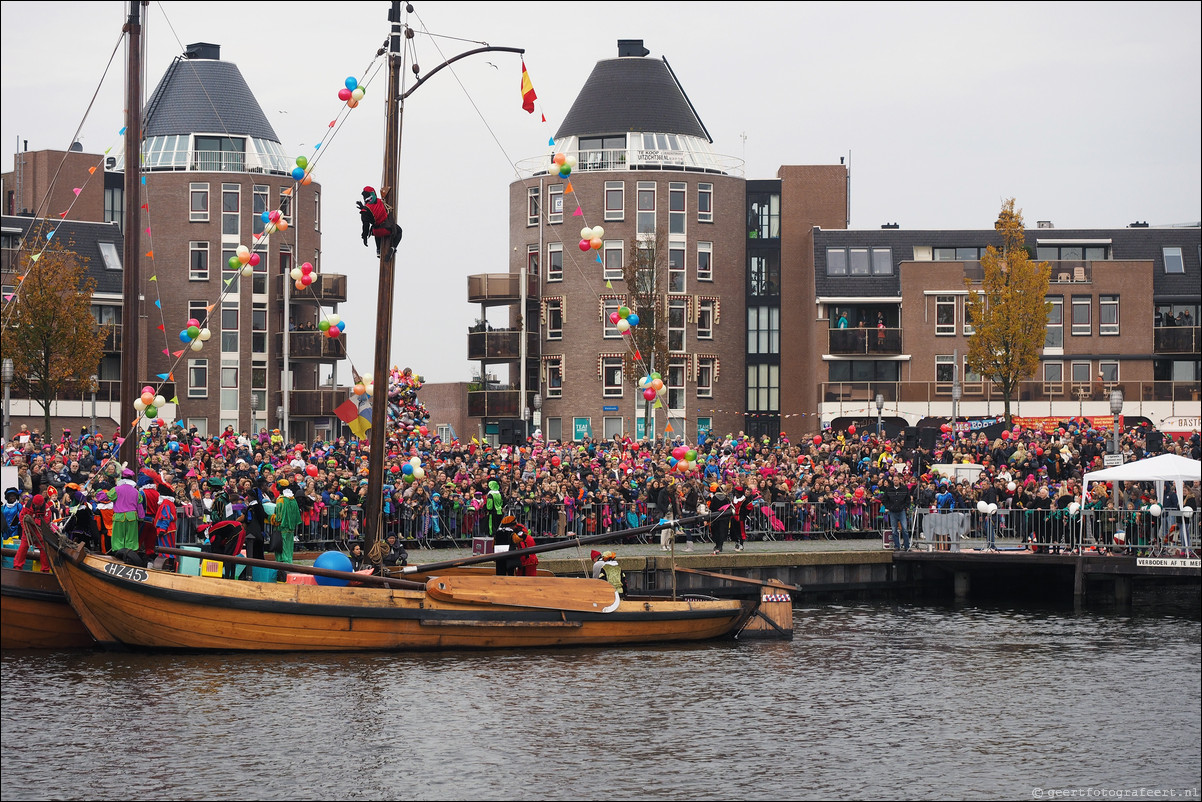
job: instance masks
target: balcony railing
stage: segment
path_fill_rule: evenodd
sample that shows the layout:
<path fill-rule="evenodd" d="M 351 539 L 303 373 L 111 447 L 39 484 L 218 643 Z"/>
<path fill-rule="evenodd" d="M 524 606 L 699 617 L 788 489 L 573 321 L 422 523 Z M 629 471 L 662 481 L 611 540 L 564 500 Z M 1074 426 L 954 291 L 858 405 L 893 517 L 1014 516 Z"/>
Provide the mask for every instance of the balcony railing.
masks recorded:
<path fill-rule="evenodd" d="M 469 391 L 467 395 L 467 413 L 469 417 L 519 417 L 521 413 L 520 398 L 520 389 L 493 389 L 487 390 Z"/>
<path fill-rule="evenodd" d="M 1080 260 L 1053 260 L 1048 262 L 1051 268 L 1050 280 L 1052 284 L 1082 284 L 1092 283 L 1092 262 Z M 977 284 L 983 280 L 983 269 L 979 261 L 964 261 L 964 268 L 965 276 Z M 1030 261 L 1037 263 L 1038 259 Z"/>
<path fill-rule="evenodd" d="M 850 329 L 830 329 L 828 341 L 828 353 L 835 355 L 852 355 L 885 354 L 894 355 L 902 353 L 901 329 L 895 328 L 858 328 Z"/>
<path fill-rule="evenodd" d="M 1201 327 L 1196 326 L 1159 326 L 1154 328 L 1154 352 L 1160 354 L 1192 354 L 1196 356 L 1199 352 Z"/>
<path fill-rule="evenodd" d="M 345 335 L 335 338 L 331 338 L 321 331 L 290 332 L 289 359 L 318 359 L 332 361 L 340 360 L 346 358 Z M 279 356 L 283 357 L 283 333 L 276 333 L 276 351 Z"/>
<path fill-rule="evenodd" d="M 486 362 L 497 362 L 520 360 L 521 331 L 514 329 L 483 331 L 473 331 L 469 329 L 468 340 L 468 359 Z M 534 332 L 527 332 L 527 358 L 537 358 L 539 351 L 539 335 Z"/>
<path fill-rule="evenodd" d="M 101 327 L 105 332 L 105 338 L 102 347 L 103 352 L 116 353 L 120 353 L 122 344 L 122 325 L 118 324 L 109 324 Z"/>
<path fill-rule="evenodd" d="M 586 149 L 575 151 L 565 151 L 565 155 L 576 156 L 577 163 L 574 169 L 578 172 L 602 171 L 655 170 L 669 170 L 734 175 L 743 176 L 745 161 L 740 158 L 702 151 L 633 147 L 612 149 Z M 549 173 L 553 166 L 547 156 L 523 159 L 518 166 L 525 177 Z"/>
<path fill-rule="evenodd" d="M 1108 401 L 1111 390 L 1120 389 L 1128 401 L 1199 401 L 1202 382 L 1127 381 L 1095 383 L 1064 381 L 1022 381 L 1011 401 L 1051 402 L 1056 401 Z M 871 403 L 879 392 L 887 402 L 918 403 L 948 402 L 952 400 L 952 382 L 907 381 L 903 382 L 827 382 L 820 385 L 823 402 Z M 961 402 L 980 401 L 1003 402 L 1005 397 L 1000 388 L 991 382 L 963 382 Z"/>
<path fill-rule="evenodd" d="M 521 275 L 517 273 L 493 273 L 468 275 L 468 302 L 489 305 L 509 304 L 521 302 Z M 540 293 L 538 275 L 528 274 L 527 279 L 527 298 L 538 298 Z"/>
<path fill-rule="evenodd" d="M 343 303 L 347 302 L 347 275 L 318 273 L 316 281 L 303 291 L 292 289 L 290 297 L 291 302 L 295 303 L 315 300 L 324 305 Z M 284 281 L 293 281 L 288 275 L 277 276 L 277 290 L 279 297 L 283 297 Z"/>
<path fill-rule="evenodd" d="M 289 390 L 289 415 L 309 417 L 334 415 L 334 410 L 348 398 L 350 391 L 346 389 L 326 389 L 314 390 Z"/>

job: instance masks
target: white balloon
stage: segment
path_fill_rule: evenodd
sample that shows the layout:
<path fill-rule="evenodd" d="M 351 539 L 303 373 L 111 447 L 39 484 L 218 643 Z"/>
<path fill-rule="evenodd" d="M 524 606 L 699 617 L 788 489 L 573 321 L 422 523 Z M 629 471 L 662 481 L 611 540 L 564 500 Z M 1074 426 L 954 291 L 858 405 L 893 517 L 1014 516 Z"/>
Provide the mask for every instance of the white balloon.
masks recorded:
<path fill-rule="evenodd" d="M 202 328 L 199 334 L 199 341 L 203 342 L 207 342 L 211 337 L 211 331 L 207 328 Z"/>
<path fill-rule="evenodd" d="M 290 277 L 294 280 L 300 280 L 303 274 L 299 267 L 295 267 L 289 272 Z"/>
<path fill-rule="evenodd" d="M 592 236 L 596 238 L 603 238 L 605 233 L 605 229 L 599 225 L 592 228 Z"/>
<path fill-rule="evenodd" d="M 336 313 L 329 316 L 328 320 L 331 326 L 337 326 L 340 321 L 341 323 L 341 318 L 339 314 Z"/>
<path fill-rule="evenodd" d="M 204 342 L 198 339 L 191 342 L 190 345 L 191 350 L 195 351 L 199 351 L 203 348 Z"/>
<path fill-rule="evenodd" d="M 1190 505 L 1186 505 L 1181 508 L 1181 513 L 1184 518 L 1188 519 L 1192 517 L 1194 510 Z"/>
<path fill-rule="evenodd" d="M 134 400 L 133 405 L 136 411 L 140 413 L 144 411 L 147 405 L 139 398 Z"/>
<path fill-rule="evenodd" d="M 1080 504 L 1074 501 L 1068 505 L 1068 510 L 1071 515 L 1075 515 L 1079 512 L 1080 508 Z"/>
<path fill-rule="evenodd" d="M 425 474 L 424 469 L 420 467 L 415 467 L 413 472 L 413 476 L 415 480 L 420 480 L 424 478 Z"/>
<path fill-rule="evenodd" d="M 990 503 L 988 506 L 988 512 L 991 516 L 996 513 L 998 509 L 997 503 Z"/>
<path fill-rule="evenodd" d="M 1016 490 L 1017 486 L 1015 482 L 1012 481 L 1007 484 L 1007 489 L 1009 492 L 1013 492 Z"/>
<path fill-rule="evenodd" d="M 978 512 L 982 513 L 986 513 L 988 509 L 988 505 L 984 500 L 979 500 L 977 504 L 977 508 Z"/>
<path fill-rule="evenodd" d="M 580 230 L 580 238 L 584 240 L 589 240 L 592 238 L 593 228 L 586 226 Z"/>
<path fill-rule="evenodd" d="M 1154 517 L 1159 517 L 1163 512 L 1162 508 L 1160 504 L 1153 504 L 1149 507 L 1148 512 Z"/>
<path fill-rule="evenodd" d="M 245 277 L 250 277 L 253 273 L 253 267 L 248 264 L 243 266 L 241 271 L 241 275 Z"/>
<path fill-rule="evenodd" d="M 410 458 L 409 463 L 415 467 L 420 466 L 421 462 L 420 457 L 416 456 Z"/>
<path fill-rule="evenodd" d="M 370 373 L 361 375 L 360 380 L 361 384 L 368 385 L 373 383 L 372 375 Z"/>
<path fill-rule="evenodd" d="M 578 165 L 578 160 L 576 156 L 572 155 L 568 155 L 565 159 L 565 164 L 570 168 L 574 168 Z"/>
<path fill-rule="evenodd" d="M 161 407 L 166 404 L 165 398 L 161 395 L 156 395 L 153 402 L 156 407 Z"/>

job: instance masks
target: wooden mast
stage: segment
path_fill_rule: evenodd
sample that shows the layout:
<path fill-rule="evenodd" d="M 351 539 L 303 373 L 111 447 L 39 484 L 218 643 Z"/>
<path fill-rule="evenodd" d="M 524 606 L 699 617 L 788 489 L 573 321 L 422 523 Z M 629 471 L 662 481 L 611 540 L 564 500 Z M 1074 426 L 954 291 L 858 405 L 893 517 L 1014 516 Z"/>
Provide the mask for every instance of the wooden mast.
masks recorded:
<path fill-rule="evenodd" d="M 148 0 L 130 0 L 130 14 L 123 30 L 128 34 L 128 55 L 125 118 L 123 279 L 121 382 L 117 417 L 123 431 L 128 417 L 134 413 L 133 402 L 140 394 L 140 324 L 141 316 L 140 289 L 141 227 L 140 158 L 142 131 L 141 63 L 142 59 L 140 5 L 148 4 Z M 139 429 L 136 425 L 134 430 L 126 434 L 120 448 L 120 461 L 125 462 L 130 469 L 137 471 Z"/>
<path fill-rule="evenodd" d="M 379 285 L 376 316 L 377 338 L 372 377 L 374 386 L 371 404 L 372 420 L 370 435 L 368 489 L 365 507 L 364 550 L 369 553 L 374 543 L 383 540 L 382 499 L 385 450 L 387 446 L 388 400 L 395 255 L 385 242 L 380 249 L 379 268 Z M 384 161 L 379 197 L 382 201 L 397 209 L 400 139 L 401 133 L 400 80 L 402 64 L 401 41 L 402 37 L 401 6 L 399 0 L 392 0 L 389 14 L 391 28 L 388 43 L 388 85 L 385 99 L 387 107 Z"/>

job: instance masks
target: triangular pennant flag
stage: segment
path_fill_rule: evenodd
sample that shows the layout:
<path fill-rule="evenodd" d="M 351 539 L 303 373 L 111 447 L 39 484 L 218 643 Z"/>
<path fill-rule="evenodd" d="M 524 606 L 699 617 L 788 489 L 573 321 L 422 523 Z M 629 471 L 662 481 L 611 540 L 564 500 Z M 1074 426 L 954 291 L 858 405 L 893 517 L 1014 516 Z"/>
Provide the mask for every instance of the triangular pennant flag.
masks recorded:
<path fill-rule="evenodd" d="M 156 307 L 160 309 L 161 311 L 161 300 L 157 299 L 156 299 L 155 303 Z"/>
<path fill-rule="evenodd" d="M 328 126 L 328 127 L 333 128 L 335 125 L 336 120 L 331 120 Z"/>
<path fill-rule="evenodd" d="M 146 257 L 151 258 L 153 259 L 154 255 L 154 254 L 153 250 L 151 250 L 146 253 Z"/>
<path fill-rule="evenodd" d="M 161 331 L 165 331 L 165 329 L 164 324 L 159 324 L 156 328 Z"/>
<path fill-rule="evenodd" d="M 93 166 L 89 167 L 89 172 L 90 174 L 94 174 L 97 168 L 94 164 Z"/>
<path fill-rule="evenodd" d="M 636 349 L 635 355 L 635 359 L 641 361 L 641 353 Z"/>
<path fill-rule="evenodd" d="M 6 303 L 12 300 L 14 296 L 10 294 L 4 296 L 3 299 Z"/>
<path fill-rule="evenodd" d="M 292 193 L 292 187 L 288 187 L 282 190 L 281 189 L 281 194 L 287 196 L 291 195 Z"/>
<path fill-rule="evenodd" d="M 168 375 L 169 374 L 163 373 L 158 373 L 160 374 L 156 374 L 160 379 L 165 380 L 167 379 Z"/>
<path fill-rule="evenodd" d="M 146 176 L 142 175 L 144 176 L 141 176 L 141 183 L 142 185 L 146 185 Z"/>
<path fill-rule="evenodd" d="M 657 398 L 654 405 L 653 409 L 658 409 L 662 408 L 662 405 L 659 399 Z"/>
<path fill-rule="evenodd" d="M 604 263 L 602 261 L 600 254 L 596 255 L 596 261 L 600 264 Z"/>
<path fill-rule="evenodd" d="M 127 129 L 124 125 L 119 131 L 119 135 L 124 135 Z"/>
<path fill-rule="evenodd" d="M 606 288 L 609 289 L 613 289 L 611 280 L 607 280 L 606 283 Z"/>
<path fill-rule="evenodd" d="M 566 182 L 565 191 L 569 193 L 574 192 L 574 189 L 570 181 Z"/>
<path fill-rule="evenodd" d="M 169 372 L 167 376 L 168 380 L 173 381 L 174 381 L 174 379 L 173 372 Z"/>
<path fill-rule="evenodd" d="M 212 312 L 214 308 L 215 304 L 211 304 L 206 306 L 206 311 L 208 312 Z"/>
<path fill-rule="evenodd" d="M 62 216 L 64 219 L 69 210 L 66 210 L 59 213 L 61 218 Z"/>
<path fill-rule="evenodd" d="M 30 258 L 32 262 L 37 262 L 41 255 L 40 253 L 38 254 L 31 254 Z M 24 280 L 24 276 L 19 276 L 20 280 Z"/>
<path fill-rule="evenodd" d="M 54 235 L 55 231 L 51 231 L 47 232 L 46 237 L 47 240 L 50 240 Z"/>
<path fill-rule="evenodd" d="M 144 210 L 148 210 L 148 203 L 144 203 L 141 208 Z"/>
<path fill-rule="evenodd" d="M 665 425 L 665 432 L 672 432 L 673 428 L 670 423 Z"/>
<path fill-rule="evenodd" d="M 573 216 L 583 216 L 583 212 L 581 207 L 578 207 L 573 214 Z"/>
<path fill-rule="evenodd" d="M 173 352 L 173 356 L 177 358 L 181 357 L 184 353 L 183 349 Z"/>
<path fill-rule="evenodd" d="M 112 150 L 111 146 L 110 147 L 105 149 L 104 152 L 105 156 L 106 155 Z"/>
<path fill-rule="evenodd" d="M 549 138 L 548 143 L 549 146 L 554 147 L 555 143 L 554 138 Z"/>
<path fill-rule="evenodd" d="M 545 114 L 540 113 L 541 121 L 545 123 L 546 121 L 546 119 Z"/>
<path fill-rule="evenodd" d="M 151 233 L 151 229 L 149 226 L 145 229 L 145 233 L 148 235 L 152 234 Z"/>
<path fill-rule="evenodd" d="M 169 349 L 165 348 L 163 350 L 164 355 L 166 355 L 170 356 L 170 354 Z"/>
<path fill-rule="evenodd" d="M 73 193 L 77 196 L 81 193 L 82 189 L 82 188 L 78 187 L 74 187 L 73 189 Z"/>
<path fill-rule="evenodd" d="M 173 396 L 173 397 L 170 402 L 170 403 L 174 404 L 178 404 L 180 403 L 178 397 L 179 396 Z"/>
<path fill-rule="evenodd" d="M 157 281 L 157 273 L 156 275 L 153 275 L 147 280 L 152 281 Z"/>

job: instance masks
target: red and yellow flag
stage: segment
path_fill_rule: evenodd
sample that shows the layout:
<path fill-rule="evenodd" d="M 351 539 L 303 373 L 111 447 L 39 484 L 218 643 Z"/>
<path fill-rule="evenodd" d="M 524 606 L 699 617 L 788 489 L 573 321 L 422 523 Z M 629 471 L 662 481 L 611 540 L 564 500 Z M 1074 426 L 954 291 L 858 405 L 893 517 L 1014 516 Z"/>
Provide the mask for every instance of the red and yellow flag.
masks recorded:
<path fill-rule="evenodd" d="M 533 113 L 535 109 L 534 102 L 537 98 L 530 79 L 523 58 L 522 63 L 522 73 L 521 88 L 523 105 L 523 109 L 529 113 Z"/>

